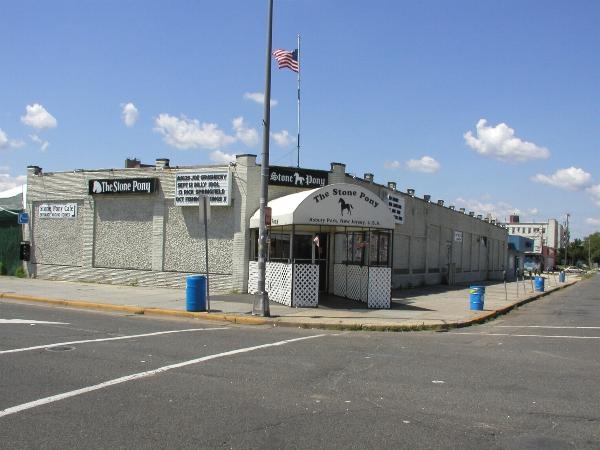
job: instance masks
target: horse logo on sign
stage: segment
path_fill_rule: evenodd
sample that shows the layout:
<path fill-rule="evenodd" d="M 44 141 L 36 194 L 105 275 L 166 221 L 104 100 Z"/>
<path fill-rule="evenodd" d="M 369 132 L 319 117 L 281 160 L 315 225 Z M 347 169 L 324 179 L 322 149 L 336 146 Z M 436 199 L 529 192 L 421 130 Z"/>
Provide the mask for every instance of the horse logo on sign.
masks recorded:
<path fill-rule="evenodd" d="M 342 217 L 344 214 L 344 210 L 346 210 L 349 215 L 352 215 L 351 211 L 353 208 L 352 204 L 348 203 L 345 202 L 344 199 L 340 198 L 338 202 L 339 204 L 340 202 L 341 213 Z"/>

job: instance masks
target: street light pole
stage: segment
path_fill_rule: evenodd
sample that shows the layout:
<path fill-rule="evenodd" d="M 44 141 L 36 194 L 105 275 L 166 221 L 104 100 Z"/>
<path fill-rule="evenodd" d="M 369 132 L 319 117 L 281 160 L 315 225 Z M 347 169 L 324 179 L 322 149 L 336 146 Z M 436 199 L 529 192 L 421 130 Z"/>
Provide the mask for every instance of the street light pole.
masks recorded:
<path fill-rule="evenodd" d="M 259 209 L 258 265 L 258 278 L 257 287 L 258 293 L 254 300 L 252 314 L 266 317 L 270 316 L 268 293 L 266 291 L 265 281 L 266 277 L 266 253 L 267 229 L 265 219 L 265 210 L 267 205 L 268 195 L 269 151 L 270 125 L 271 70 L 272 34 L 273 0 L 268 0 L 268 16 L 267 37 L 265 91 L 264 99 L 263 140 L 261 167 L 261 175 Z"/>
<path fill-rule="evenodd" d="M 569 218 L 570 214 L 568 212 L 566 215 L 566 230 L 565 249 L 565 265 L 568 266 L 568 255 L 569 235 Z"/>

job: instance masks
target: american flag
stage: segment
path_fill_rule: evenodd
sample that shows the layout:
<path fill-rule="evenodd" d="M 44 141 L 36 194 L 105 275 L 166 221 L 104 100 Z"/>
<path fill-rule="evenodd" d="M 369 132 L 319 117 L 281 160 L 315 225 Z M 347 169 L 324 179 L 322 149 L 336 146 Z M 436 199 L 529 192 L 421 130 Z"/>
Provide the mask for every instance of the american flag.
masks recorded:
<path fill-rule="evenodd" d="M 272 53 L 275 58 L 278 62 L 278 69 L 287 68 L 295 72 L 299 72 L 298 51 L 296 48 L 294 51 L 289 51 L 281 49 L 275 49 Z"/>

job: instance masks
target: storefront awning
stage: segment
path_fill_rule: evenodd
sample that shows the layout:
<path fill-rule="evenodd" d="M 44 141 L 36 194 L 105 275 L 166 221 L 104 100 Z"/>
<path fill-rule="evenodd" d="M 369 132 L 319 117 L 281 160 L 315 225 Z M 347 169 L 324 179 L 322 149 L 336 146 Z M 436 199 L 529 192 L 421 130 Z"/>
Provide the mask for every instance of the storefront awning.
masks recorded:
<path fill-rule="evenodd" d="M 329 185 L 308 191 L 302 191 L 272 200 L 267 204 L 272 210 L 272 226 L 297 225 L 342 226 L 386 229 L 393 229 L 395 225 L 395 220 L 385 201 L 380 199 L 374 192 L 357 185 L 341 183 Z M 250 219 L 250 228 L 259 228 L 259 210 L 257 210 Z"/>

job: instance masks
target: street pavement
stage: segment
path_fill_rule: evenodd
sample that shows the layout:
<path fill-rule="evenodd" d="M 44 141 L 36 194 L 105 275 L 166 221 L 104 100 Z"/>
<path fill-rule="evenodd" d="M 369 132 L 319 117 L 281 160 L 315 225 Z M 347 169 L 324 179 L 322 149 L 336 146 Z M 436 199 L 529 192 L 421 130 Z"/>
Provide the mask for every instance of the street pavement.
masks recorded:
<path fill-rule="evenodd" d="M 207 302 L 210 312 L 187 312 L 186 289 L 128 286 L 8 277 L 0 277 L 0 301 L 25 301 L 79 308 L 86 308 L 138 314 L 175 316 L 253 325 L 287 326 L 347 330 L 404 331 L 431 329 L 435 330 L 462 327 L 484 322 L 506 313 L 517 306 L 534 300 L 553 291 L 567 287 L 579 281 L 581 277 L 574 274 L 566 274 L 565 282 L 560 282 L 558 273 L 544 274 L 544 292 L 536 292 L 534 281 L 527 279 L 521 281 L 476 283 L 485 287 L 483 310 L 471 310 L 469 285 L 452 286 L 438 285 L 392 291 L 392 307 L 388 309 L 368 309 L 364 303 L 331 296 L 322 296 L 318 308 L 292 308 L 270 301 L 270 317 L 252 315 L 254 295 L 242 294 L 211 295 Z"/>

